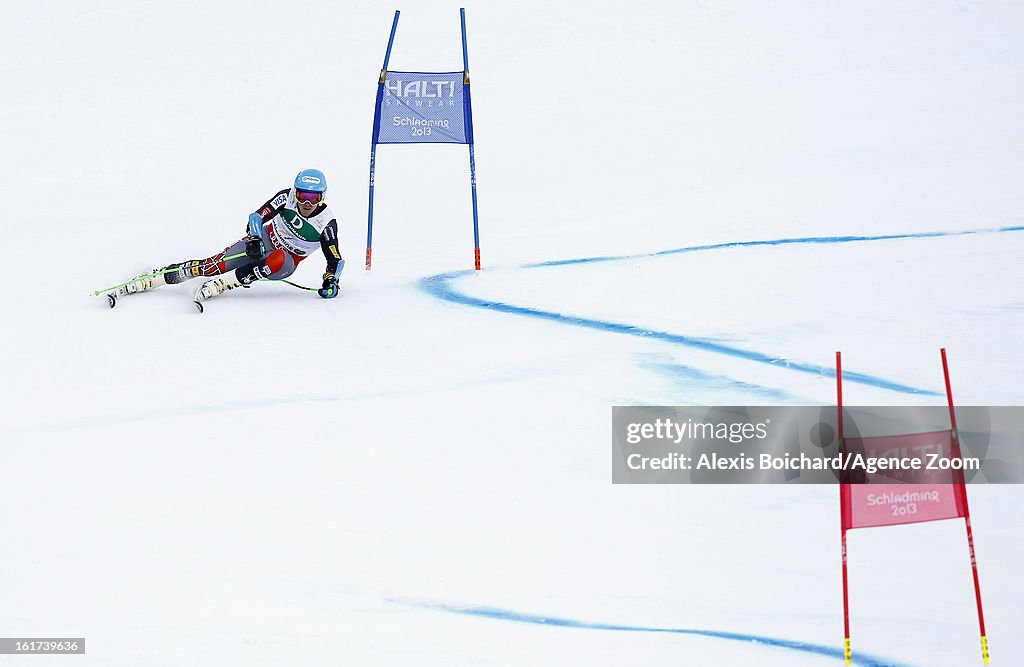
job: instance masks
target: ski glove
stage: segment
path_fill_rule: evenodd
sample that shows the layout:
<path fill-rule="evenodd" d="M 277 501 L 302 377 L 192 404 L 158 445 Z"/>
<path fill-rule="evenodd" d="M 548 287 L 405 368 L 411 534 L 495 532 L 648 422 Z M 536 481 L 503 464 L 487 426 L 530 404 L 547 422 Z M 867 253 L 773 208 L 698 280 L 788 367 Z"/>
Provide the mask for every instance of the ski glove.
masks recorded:
<path fill-rule="evenodd" d="M 323 283 L 321 288 L 317 290 L 318 295 L 322 298 L 328 299 L 337 297 L 339 291 L 337 277 L 333 274 L 329 272 L 323 273 Z"/>
<path fill-rule="evenodd" d="M 261 259 L 265 253 L 264 245 L 261 237 L 257 236 L 249 236 L 246 241 L 245 253 L 249 258 L 256 259 Z"/>
<path fill-rule="evenodd" d="M 249 258 L 256 259 L 261 259 L 265 253 L 265 249 L 261 235 L 263 222 L 259 213 L 254 212 L 250 214 L 248 221 L 248 235 L 246 241 L 245 253 Z"/>

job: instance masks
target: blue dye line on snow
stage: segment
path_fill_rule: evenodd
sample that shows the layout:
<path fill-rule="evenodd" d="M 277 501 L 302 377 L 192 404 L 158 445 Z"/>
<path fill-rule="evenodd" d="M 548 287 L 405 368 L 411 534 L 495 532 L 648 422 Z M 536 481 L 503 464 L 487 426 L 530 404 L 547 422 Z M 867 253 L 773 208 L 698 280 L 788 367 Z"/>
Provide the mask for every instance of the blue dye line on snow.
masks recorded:
<path fill-rule="evenodd" d="M 683 247 L 643 254 L 557 260 L 523 265 L 523 268 L 538 268 L 542 267 L 624 260 L 712 250 L 746 247 L 773 246 L 801 244 L 829 244 L 894 240 L 935 238 L 957 236 L 1024 231 L 1024 226 L 1007 226 L 1007 227 L 970 230 L 926 232 L 865 236 L 801 237 L 766 240 L 745 241 Z"/>
<path fill-rule="evenodd" d="M 472 297 L 458 291 L 450 284 L 457 278 L 473 274 L 473 269 L 428 276 L 420 280 L 420 287 L 433 296 L 453 303 L 542 319 L 603 331 L 644 337 L 823 377 L 836 377 L 834 368 L 793 361 L 759 352 L 726 345 L 707 339 L 653 330 L 626 324 L 580 317 Z M 730 248 L 803 244 L 829 244 L 929 238 L 1024 231 L 1024 225 L 988 229 L 863 236 L 805 237 L 735 242 L 685 247 L 635 255 L 608 256 L 551 261 L 522 265 L 524 269 L 617 261 Z M 868 374 L 845 371 L 844 377 L 847 381 L 906 394 L 940 396 L 940 392 L 913 387 Z"/>
<path fill-rule="evenodd" d="M 458 304 L 480 307 L 501 312 L 524 315 L 615 333 L 628 334 L 690 347 L 824 377 L 834 377 L 834 369 L 827 367 L 792 361 L 758 352 L 729 346 L 707 339 L 642 328 L 632 325 L 586 318 L 474 298 L 456 291 L 448 282 L 466 272 L 458 272 L 421 279 L 421 287 L 435 297 Z M 938 393 L 901 384 L 866 374 L 844 371 L 844 380 L 909 394 L 938 395 Z"/>
<path fill-rule="evenodd" d="M 784 404 L 792 401 L 792 397 L 787 392 L 773 388 L 744 382 L 721 376 L 705 373 L 693 367 L 684 365 L 659 362 L 646 362 L 641 362 L 640 366 L 677 380 L 681 380 L 690 383 L 697 382 L 704 391 L 721 389 L 738 390 L 762 399 L 775 401 L 779 404 Z"/>
<path fill-rule="evenodd" d="M 700 629 L 633 626 L 614 624 L 587 622 L 557 617 L 542 616 L 489 607 L 458 606 L 439 603 L 406 603 L 412 606 L 457 614 L 514 622 L 542 625 L 552 627 L 624 632 L 677 634 L 678 635 L 692 635 L 768 646 L 824 656 L 840 661 L 845 658 L 842 649 L 816 644 L 757 635 Z M 868 667 L 903 667 L 902 663 L 898 663 L 855 651 L 852 664 Z"/>

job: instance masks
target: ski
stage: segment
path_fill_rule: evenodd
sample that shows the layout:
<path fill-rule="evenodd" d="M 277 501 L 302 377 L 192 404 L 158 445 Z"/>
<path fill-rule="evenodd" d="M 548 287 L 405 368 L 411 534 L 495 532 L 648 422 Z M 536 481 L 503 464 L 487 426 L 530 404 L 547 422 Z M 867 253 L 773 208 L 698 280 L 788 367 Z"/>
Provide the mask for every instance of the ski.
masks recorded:
<path fill-rule="evenodd" d="M 117 291 L 113 291 L 103 294 L 106 296 L 109 308 L 115 308 L 120 301 L 121 294 Z M 202 303 L 198 300 L 194 300 L 193 303 L 200 313 L 204 312 Z"/>

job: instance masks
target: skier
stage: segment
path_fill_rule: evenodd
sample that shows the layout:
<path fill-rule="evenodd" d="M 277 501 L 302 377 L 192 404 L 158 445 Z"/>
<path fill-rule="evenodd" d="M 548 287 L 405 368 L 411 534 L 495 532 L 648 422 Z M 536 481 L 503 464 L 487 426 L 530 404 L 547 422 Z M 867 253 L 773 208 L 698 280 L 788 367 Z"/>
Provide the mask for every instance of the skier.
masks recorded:
<path fill-rule="evenodd" d="M 246 236 L 213 256 L 174 264 L 137 277 L 118 289 L 117 296 L 132 294 L 169 284 L 177 284 L 196 277 L 208 277 L 195 292 L 195 304 L 202 310 L 201 301 L 212 298 L 237 287 L 248 287 L 259 279 L 281 280 L 292 274 L 299 263 L 319 247 L 323 250 L 327 263 L 321 288 L 316 291 L 323 298 L 335 298 L 338 293 L 338 279 L 345 263 L 339 252 L 337 221 L 324 201 L 327 189 L 326 178 L 320 170 L 306 169 L 297 174 L 292 188 L 281 190 L 249 217 Z"/>

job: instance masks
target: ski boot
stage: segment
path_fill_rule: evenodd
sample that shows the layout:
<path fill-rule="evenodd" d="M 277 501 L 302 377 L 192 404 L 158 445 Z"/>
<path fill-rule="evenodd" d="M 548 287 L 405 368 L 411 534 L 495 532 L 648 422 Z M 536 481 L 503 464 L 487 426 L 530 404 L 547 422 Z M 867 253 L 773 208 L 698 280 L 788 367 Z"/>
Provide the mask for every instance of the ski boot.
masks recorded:
<path fill-rule="evenodd" d="M 147 273 L 139 274 L 118 288 L 106 294 L 110 308 L 115 307 L 118 299 L 124 295 L 134 294 L 156 288 L 167 284 L 160 269 L 155 269 Z"/>
<path fill-rule="evenodd" d="M 220 295 L 227 291 L 240 287 L 249 287 L 245 285 L 237 278 L 235 270 L 205 281 L 194 293 L 194 303 L 201 314 L 204 309 L 202 302 Z"/>
<path fill-rule="evenodd" d="M 133 294 L 149 290 L 167 284 L 163 275 L 159 274 L 160 269 L 155 269 L 147 273 L 140 274 L 132 279 L 124 285 L 118 288 L 117 295 L 122 296 L 129 294 Z"/>

